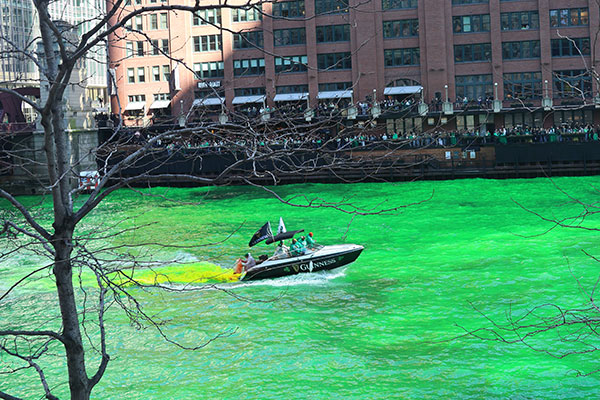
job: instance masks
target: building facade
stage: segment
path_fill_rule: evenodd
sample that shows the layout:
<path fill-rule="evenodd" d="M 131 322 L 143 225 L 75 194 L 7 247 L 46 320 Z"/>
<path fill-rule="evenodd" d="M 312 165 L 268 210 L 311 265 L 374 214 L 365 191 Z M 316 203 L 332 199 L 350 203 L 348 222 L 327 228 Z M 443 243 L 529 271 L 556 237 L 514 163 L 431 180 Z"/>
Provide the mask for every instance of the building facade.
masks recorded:
<path fill-rule="evenodd" d="M 0 86 L 11 88 L 39 88 L 42 102 L 45 95 L 44 78 L 32 58 L 41 57 L 41 48 L 38 14 L 31 0 L 3 0 L 0 9 L 0 58 L 2 62 L 2 68 L 0 72 Z M 96 45 L 89 53 L 87 57 L 79 62 L 70 80 L 71 84 L 65 92 L 66 113 L 65 118 L 66 126 L 70 129 L 85 129 L 95 127 L 94 117 L 99 113 L 108 112 L 107 75 L 107 53 L 105 44 Z M 67 24 L 73 27 L 73 34 L 80 35 L 90 29 L 106 12 L 106 2 L 102 0 L 58 0 L 50 3 L 49 12 L 53 20 L 60 26 Z M 38 118 L 27 104 L 23 103 L 22 107 L 26 120 L 31 122 Z M 2 112 L 2 122 L 14 122 L 14 116 Z M 8 110 L 8 103 L 1 110 Z"/>
<path fill-rule="evenodd" d="M 188 121 L 198 112 L 202 116 L 236 112 L 252 115 L 265 109 L 285 110 L 289 107 L 345 107 L 350 103 L 359 103 L 359 114 L 368 114 L 377 101 L 384 113 L 374 115 L 391 132 L 424 131 L 428 129 L 492 130 L 504 127 L 546 127 L 557 124 L 600 123 L 598 87 L 593 71 L 597 70 L 600 45 L 594 39 L 600 26 L 600 12 L 597 2 L 589 0 L 369 0 L 298 0 L 257 3 L 252 7 L 236 7 L 234 1 L 223 7 L 215 0 L 214 7 L 192 14 L 175 11 L 157 11 L 137 15 L 111 37 L 109 55 L 114 83 L 111 93 L 112 111 L 122 111 L 129 125 L 148 124 L 160 117 Z M 125 11 L 160 4 L 158 0 L 131 0 Z M 194 5 L 193 0 L 169 0 L 169 5 Z"/>

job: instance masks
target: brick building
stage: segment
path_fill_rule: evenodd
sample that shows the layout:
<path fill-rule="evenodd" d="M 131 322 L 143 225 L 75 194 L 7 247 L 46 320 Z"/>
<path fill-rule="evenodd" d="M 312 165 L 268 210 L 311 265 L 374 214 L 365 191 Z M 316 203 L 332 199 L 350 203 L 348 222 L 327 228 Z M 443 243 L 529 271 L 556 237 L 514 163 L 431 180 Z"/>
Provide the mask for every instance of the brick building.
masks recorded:
<path fill-rule="evenodd" d="M 285 109 L 286 104 L 305 107 L 307 100 L 313 110 L 319 103 L 343 105 L 360 102 L 367 113 L 375 97 L 384 111 L 377 119 L 390 131 L 424 130 L 440 126 L 449 129 L 490 130 L 505 126 L 545 126 L 575 122 L 600 124 L 600 113 L 596 112 L 598 86 L 589 71 L 598 67 L 596 33 L 600 26 L 600 9 L 594 0 L 350 0 L 349 6 L 342 0 L 296 0 L 257 3 L 256 7 L 232 8 L 219 6 L 215 0 L 215 8 L 192 14 L 173 11 L 157 11 L 136 16 L 127 27 L 113 36 L 108 48 L 114 84 L 111 97 L 113 113 L 123 109 L 127 124 L 149 124 L 152 117 L 191 118 L 199 112 L 205 117 L 207 109 L 215 119 L 222 110 L 247 112 L 264 108 Z M 126 10 L 160 4 L 158 0 L 132 0 Z M 169 0 L 170 5 L 193 5 L 193 0 Z"/>

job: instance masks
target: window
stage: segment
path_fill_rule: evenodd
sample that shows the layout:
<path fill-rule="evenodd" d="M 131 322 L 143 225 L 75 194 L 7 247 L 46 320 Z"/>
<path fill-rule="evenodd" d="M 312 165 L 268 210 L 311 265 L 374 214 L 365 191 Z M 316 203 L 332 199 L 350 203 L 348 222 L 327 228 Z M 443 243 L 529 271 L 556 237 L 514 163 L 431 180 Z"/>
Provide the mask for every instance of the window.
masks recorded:
<path fill-rule="evenodd" d="M 238 76 L 257 75 L 264 74 L 264 65 L 265 67 L 264 57 L 259 59 L 242 59 L 233 61 L 234 71 L 234 76 Z"/>
<path fill-rule="evenodd" d="M 160 81 L 160 67 L 158 66 L 153 66 L 152 69 L 152 73 L 153 81 Z"/>
<path fill-rule="evenodd" d="M 144 55 L 144 42 L 142 41 L 137 41 L 136 44 L 136 55 L 139 57 L 143 57 Z"/>
<path fill-rule="evenodd" d="M 527 99 L 540 98 L 542 94 L 542 77 L 541 72 L 522 72 L 520 73 L 509 73 L 503 75 L 504 85 L 504 96 L 508 99 Z"/>
<path fill-rule="evenodd" d="M 170 82 L 171 73 L 170 66 L 168 65 L 164 65 L 162 66 L 163 72 L 163 80 L 168 82 L 169 80 Z"/>
<path fill-rule="evenodd" d="M 317 15 L 321 14 L 348 13 L 348 0 L 315 0 L 315 11 Z"/>
<path fill-rule="evenodd" d="M 128 98 L 129 102 L 137 102 L 146 101 L 145 95 L 129 95 Z"/>
<path fill-rule="evenodd" d="M 244 88 L 238 88 L 234 89 L 234 95 L 237 96 L 248 96 L 263 95 L 267 92 L 266 91 L 264 87 L 248 87 Z"/>
<path fill-rule="evenodd" d="M 167 13 L 162 13 L 161 12 L 159 22 L 160 20 L 160 29 L 167 29 L 168 25 L 168 22 Z"/>
<path fill-rule="evenodd" d="M 491 61 L 491 43 L 481 43 L 479 44 L 455 45 L 454 48 L 454 57 L 456 63 L 465 62 L 472 62 Z"/>
<path fill-rule="evenodd" d="M 275 73 L 286 73 L 303 72 L 307 70 L 307 64 L 308 60 L 306 54 L 301 56 L 290 56 L 282 58 L 282 57 L 274 57 L 275 67 Z"/>
<path fill-rule="evenodd" d="M 411 37 L 418 36 L 418 19 L 407 19 L 405 20 L 383 21 L 383 37 L 388 38 Z"/>
<path fill-rule="evenodd" d="M 563 38 L 559 39 L 551 39 L 551 51 L 552 57 L 568 57 L 584 55 L 590 55 L 590 38 Z"/>
<path fill-rule="evenodd" d="M 129 68 L 127 69 L 128 83 L 135 83 L 135 72 L 134 68 Z"/>
<path fill-rule="evenodd" d="M 140 102 L 141 102 L 145 103 L 146 99 L 145 95 L 129 95 L 128 97 L 129 103 Z M 134 110 L 129 110 L 123 111 L 128 113 L 131 115 L 137 115 L 138 117 L 142 117 L 144 113 L 144 108 L 140 109 Z"/>
<path fill-rule="evenodd" d="M 133 55 L 133 42 L 126 42 L 126 56 L 128 57 L 132 57 Z"/>
<path fill-rule="evenodd" d="M 154 55 L 158 55 L 160 54 L 159 45 L 159 41 L 157 40 L 151 40 L 151 49 L 152 47 L 151 54 Z"/>
<path fill-rule="evenodd" d="M 397 9 L 406 9 L 417 8 L 418 0 L 382 0 L 382 10 Z"/>
<path fill-rule="evenodd" d="M 308 85 L 287 85 L 283 86 L 276 86 L 276 94 L 281 94 L 300 93 L 307 93 L 308 91 Z"/>
<path fill-rule="evenodd" d="M 591 97 L 592 93 L 592 84 L 590 75 L 587 71 L 582 69 L 583 70 L 572 70 L 554 71 L 553 75 L 554 93 L 553 92 L 554 97 L 568 98 L 569 97 L 576 97 L 580 98 L 587 97 Z"/>
<path fill-rule="evenodd" d="M 142 31 L 143 29 L 143 19 L 141 15 L 139 15 L 135 17 L 135 26 L 138 31 Z"/>
<path fill-rule="evenodd" d="M 350 41 L 350 25 L 346 24 L 341 25 L 336 25 L 316 26 L 316 39 L 317 43 L 332 42 Z"/>
<path fill-rule="evenodd" d="M 149 15 L 150 23 L 150 28 L 151 30 L 155 30 L 158 29 L 158 15 L 156 14 L 151 14 Z"/>
<path fill-rule="evenodd" d="M 304 17 L 305 13 L 305 5 L 304 0 L 295 0 L 297 1 L 292 1 L 274 2 L 272 5 L 272 13 L 274 17 L 295 18 Z"/>
<path fill-rule="evenodd" d="M 224 99 L 225 95 L 224 88 L 222 87 L 209 87 L 211 88 L 203 89 L 196 89 L 194 92 L 195 98 L 198 99 L 219 98 Z"/>
<path fill-rule="evenodd" d="M 401 49 L 392 49 L 384 50 L 384 62 L 385 67 L 393 67 L 413 65 L 420 65 L 420 48 L 403 48 Z"/>
<path fill-rule="evenodd" d="M 573 8 L 569 9 L 556 9 L 550 10 L 550 27 L 573 26 L 587 26 L 589 23 L 589 15 L 588 8 Z"/>
<path fill-rule="evenodd" d="M 197 79 L 218 78 L 224 77 L 224 64 L 221 60 L 216 62 L 212 62 L 194 63 L 193 68 Z"/>
<path fill-rule="evenodd" d="M 236 33 L 233 36 L 233 48 L 238 49 L 261 48 L 264 46 L 263 35 L 263 31 L 261 30 L 259 31 L 252 31 L 248 32 Z"/>
<path fill-rule="evenodd" d="M 154 96 L 153 97 L 154 101 L 169 100 L 170 100 L 169 94 L 167 93 L 156 93 L 152 95 Z"/>
<path fill-rule="evenodd" d="M 583 125 L 588 124 L 593 124 L 593 110 L 556 110 L 554 113 L 554 121 L 555 125 L 578 123 Z"/>
<path fill-rule="evenodd" d="M 524 126 L 524 125 L 536 128 L 543 128 L 543 111 L 537 111 L 535 112 L 528 112 L 524 113 L 520 112 L 506 113 L 504 116 L 504 126 L 507 128 L 515 128 Z M 555 123 L 556 121 L 556 111 L 555 113 Z"/>
<path fill-rule="evenodd" d="M 137 68 L 138 82 L 142 83 L 145 82 L 145 68 L 143 67 L 139 67 Z"/>
<path fill-rule="evenodd" d="M 351 52 L 341 52 L 339 53 L 318 54 L 317 57 L 318 64 L 318 68 L 324 70 L 337 70 L 350 69 L 352 68 L 351 57 Z"/>
<path fill-rule="evenodd" d="M 488 0 L 452 0 L 452 4 L 455 5 L 464 5 L 473 4 L 488 3 Z"/>
<path fill-rule="evenodd" d="M 200 10 L 192 15 L 192 26 L 209 25 L 221 25 L 221 8 L 217 8 L 213 9 Z"/>
<path fill-rule="evenodd" d="M 352 83 L 350 82 L 335 82 L 331 83 L 319 83 L 318 88 L 319 92 L 332 91 L 337 91 L 349 89 L 352 89 Z"/>
<path fill-rule="evenodd" d="M 290 29 L 279 29 L 273 31 L 274 41 L 274 46 L 283 46 L 305 44 L 306 42 L 306 35 L 305 28 L 294 28 Z"/>
<path fill-rule="evenodd" d="M 222 44 L 222 40 L 221 35 L 206 35 L 202 36 L 194 36 L 193 38 L 194 52 L 202 52 L 217 51 L 221 50 Z"/>
<path fill-rule="evenodd" d="M 252 6 L 248 7 L 237 8 L 232 10 L 232 18 L 233 22 L 243 22 L 258 21 L 262 20 L 262 14 L 257 6 Z"/>
<path fill-rule="evenodd" d="M 485 32 L 490 32 L 490 14 L 482 14 L 480 15 L 457 16 L 453 17 L 453 27 L 454 33 L 462 33 Z"/>
<path fill-rule="evenodd" d="M 538 11 L 525 11 L 523 12 L 510 12 L 501 14 L 501 30 L 535 30 L 539 29 L 539 16 Z"/>
<path fill-rule="evenodd" d="M 161 51 L 165 54 L 169 54 L 169 43 L 168 39 L 161 39 Z"/>
<path fill-rule="evenodd" d="M 457 98 L 466 98 L 471 100 L 484 99 L 487 97 L 492 96 L 493 83 L 491 74 L 485 74 L 483 75 L 477 75 L 455 76 L 455 82 L 456 94 Z"/>
<path fill-rule="evenodd" d="M 504 60 L 518 59 L 533 58 L 540 58 L 540 43 L 537 39 L 536 41 L 526 41 L 504 42 L 502 44 L 502 55 Z"/>

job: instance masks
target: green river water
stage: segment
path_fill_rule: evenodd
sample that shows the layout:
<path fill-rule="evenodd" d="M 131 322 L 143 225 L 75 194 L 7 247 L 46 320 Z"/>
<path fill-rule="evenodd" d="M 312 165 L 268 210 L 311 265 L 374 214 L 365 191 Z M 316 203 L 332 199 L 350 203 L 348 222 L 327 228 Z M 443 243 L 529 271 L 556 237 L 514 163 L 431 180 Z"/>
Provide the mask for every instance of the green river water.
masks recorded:
<path fill-rule="evenodd" d="M 162 340 L 153 328 L 138 330 L 115 307 L 108 315 L 109 353 L 113 356 L 105 376 L 93 393 L 95 399 L 433 399 L 445 398 L 588 399 L 600 397 L 599 374 L 577 378 L 575 371 L 590 372 L 600 367 L 596 354 L 574 356 L 558 359 L 525 347 L 467 338 L 454 339 L 466 328 L 490 327 L 490 322 L 476 310 L 502 323 L 510 307 L 517 316 L 530 307 L 551 302 L 570 307 L 585 304 L 574 275 L 589 289 L 594 285 L 599 266 L 582 253 L 583 248 L 598 257 L 599 235 L 593 231 L 556 229 L 539 236 L 551 226 L 517 206 L 516 202 L 546 215 L 566 216 L 581 211 L 547 179 L 521 180 L 470 180 L 433 182 L 330 185 L 314 184 L 286 186 L 278 189 L 287 198 L 299 193 L 333 202 L 348 197 L 363 207 L 391 207 L 431 199 L 395 214 L 355 217 L 330 209 L 302 209 L 284 205 L 262 190 L 248 187 L 161 189 L 152 191 L 195 205 L 177 205 L 159 197 L 149 198 L 127 190 L 116 193 L 92 214 L 83 228 L 107 226 L 128 216 L 136 224 L 157 223 L 126 235 L 114 243 L 158 241 L 187 245 L 218 241 L 235 231 L 230 239 L 212 246 L 189 249 L 152 249 L 153 256 L 164 260 L 176 257 L 185 262 L 206 260 L 228 269 L 247 248 L 247 242 L 256 229 L 269 219 L 275 227 L 281 215 L 289 230 L 301 228 L 314 232 L 317 241 L 326 245 L 342 242 L 364 244 L 365 250 L 354 264 L 332 271 L 257 282 L 218 284 L 251 301 L 240 301 L 218 289 L 180 293 L 133 289 L 148 309 L 169 320 L 165 333 L 190 347 L 222 332 L 235 331 L 197 351 L 184 351 Z M 30 327 L 56 307 L 51 280 L 32 280 L 0 304 L 0 327 Z M 18 255 L 0 264 L 0 293 L 42 261 L 31 255 Z M 554 184 L 583 201 L 596 202 L 600 177 L 556 178 Z M 0 389 L 32 399 L 42 398 L 42 391 L 31 371 L 19 376 L 0 375 Z M 69 388 L 56 374 L 64 374 L 63 365 L 47 366 L 51 388 L 64 397 Z M 556 349 L 552 336 L 533 344 L 543 348 Z M 590 226 L 600 226 L 598 218 L 586 222 Z M 26 202 L 32 204 L 40 199 L 27 197 Z M 48 203 L 36 209 L 47 211 Z M 9 360 L 0 356 L 0 366 Z"/>

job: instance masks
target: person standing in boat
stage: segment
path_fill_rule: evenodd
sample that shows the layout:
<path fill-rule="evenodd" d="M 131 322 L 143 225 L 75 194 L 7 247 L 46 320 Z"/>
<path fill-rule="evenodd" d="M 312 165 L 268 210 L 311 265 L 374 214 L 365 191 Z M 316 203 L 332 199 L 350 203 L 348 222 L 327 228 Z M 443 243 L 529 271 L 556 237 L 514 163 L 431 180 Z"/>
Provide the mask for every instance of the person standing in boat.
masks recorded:
<path fill-rule="evenodd" d="M 311 249 L 315 248 L 316 244 L 313 238 L 313 234 L 314 233 L 310 232 L 309 233 L 305 240 L 307 249 L 308 248 Z"/>
<path fill-rule="evenodd" d="M 302 255 L 306 253 L 306 248 L 302 243 L 298 241 L 294 238 L 293 240 L 292 238 L 292 244 L 290 247 L 290 249 L 292 256 L 297 256 Z"/>
<path fill-rule="evenodd" d="M 243 265 L 244 270 L 248 271 L 251 268 L 257 265 L 255 260 L 250 253 L 248 253 L 245 255 L 245 259 L 241 261 L 242 267 Z"/>

